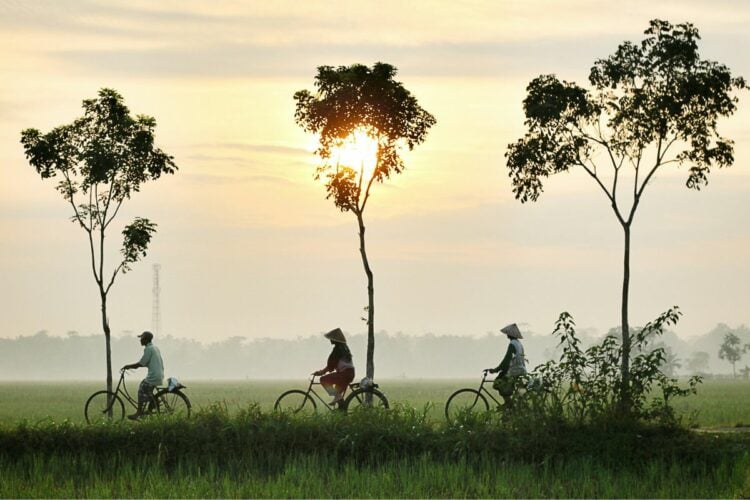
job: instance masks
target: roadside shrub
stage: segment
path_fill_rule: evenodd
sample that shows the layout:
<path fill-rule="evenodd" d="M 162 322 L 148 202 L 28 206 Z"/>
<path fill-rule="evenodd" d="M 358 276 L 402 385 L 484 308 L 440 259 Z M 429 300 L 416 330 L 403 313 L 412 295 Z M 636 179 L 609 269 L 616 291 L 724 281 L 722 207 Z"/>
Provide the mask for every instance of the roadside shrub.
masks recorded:
<path fill-rule="evenodd" d="M 546 425 L 567 421 L 575 425 L 588 424 L 628 425 L 629 420 L 652 422 L 665 426 L 675 426 L 681 424 L 671 404 L 674 397 L 683 397 L 695 392 L 703 377 L 695 376 L 690 378 L 686 387 L 680 387 L 677 379 L 666 375 L 662 369 L 666 360 L 665 347 L 661 346 L 653 347 L 656 341 L 663 333 L 665 327 L 676 324 L 681 314 L 676 305 L 632 335 L 630 385 L 627 389 L 630 399 L 630 405 L 623 405 L 620 396 L 623 388 L 620 369 L 622 356 L 622 348 L 619 338 L 609 334 L 599 343 L 583 350 L 575 331 L 575 322 L 569 313 L 563 312 L 557 320 L 553 334 L 559 338 L 560 358 L 535 367 L 524 379 L 526 389 L 514 400 L 514 407 L 508 418 L 513 426 Z"/>

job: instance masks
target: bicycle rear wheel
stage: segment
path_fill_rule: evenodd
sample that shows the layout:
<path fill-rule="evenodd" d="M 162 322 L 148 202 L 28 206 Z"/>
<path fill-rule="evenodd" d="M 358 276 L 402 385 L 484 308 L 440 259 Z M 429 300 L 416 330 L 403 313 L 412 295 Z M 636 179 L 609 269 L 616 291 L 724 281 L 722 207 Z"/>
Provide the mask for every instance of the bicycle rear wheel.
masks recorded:
<path fill-rule="evenodd" d="M 361 388 L 355 390 L 346 398 L 345 403 L 347 411 L 359 411 L 362 409 L 376 408 L 383 409 L 389 409 L 389 403 L 385 395 L 377 389 L 371 388 Z"/>
<path fill-rule="evenodd" d="M 156 407 L 156 412 L 162 415 L 168 415 L 181 418 L 189 418 L 191 411 L 191 404 L 187 396 L 179 390 L 171 391 L 164 389 L 157 392 L 154 396 Z M 154 403 L 150 403 L 149 405 L 150 409 Z"/>
<path fill-rule="evenodd" d="M 276 401 L 274 407 L 274 411 L 288 412 L 296 414 L 313 414 L 317 410 L 315 401 L 310 397 L 308 393 L 300 390 L 290 390 L 283 393 Z"/>
<path fill-rule="evenodd" d="M 465 388 L 457 391 L 452 394 L 447 401 L 445 407 L 445 415 L 448 422 L 453 423 L 462 418 L 466 418 L 470 415 L 476 415 L 481 413 L 485 413 L 489 411 L 489 405 L 485 397 L 478 391 L 473 389 Z"/>
<path fill-rule="evenodd" d="M 104 390 L 96 392 L 89 397 L 85 404 L 84 412 L 87 423 L 91 424 L 95 424 L 112 421 L 115 422 L 123 420 L 125 412 L 124 404 L 117 394 Z"/>

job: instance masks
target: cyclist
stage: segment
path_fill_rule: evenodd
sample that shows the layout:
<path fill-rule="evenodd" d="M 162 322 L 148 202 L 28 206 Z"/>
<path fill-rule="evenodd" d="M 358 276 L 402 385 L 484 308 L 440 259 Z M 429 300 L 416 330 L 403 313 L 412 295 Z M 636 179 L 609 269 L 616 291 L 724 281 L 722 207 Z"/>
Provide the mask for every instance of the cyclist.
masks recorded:
<path fill-rule="evenodd" d="M 502 333 L 506 334 L 510 342 L 507 349 L 505 356 L 497 367 L 488 369 L 489 373 L 499 373 L 492 385 L 500 394 L 503 398 L 506 407 L 510 408 L 512 404 L 511 397 L 516 387 L 519 376 L 526 374 L 524 350 L 523 346 L 520 341 L 523 337 L 515 322 L 501 329 Z"/>
<path fill-rule="evenodd" d="M 148 367 L 148 372 L 146 378 L 140 383 L 138 391 L 138 405 L 136 413 L 128 416 L 129 419 L 136 420 L 143 415 L 147 404 L 152 400 L 153 392 L 157 386 L 162 385 L 164 373 L 162 358 L 159 349 L 152 343 L 153 335 L 150 331 L 145 331 L 139 336 L 141 345 L 145 346 L 142 358 L 136 363 L 128 364 L 123 366 L 122 370 L 136 369 L 142 367 Z"/>
<path fill-rule="evenodd" d="M 340 327 L 330 331 L 324 335 L 334 346 L 332 351 L 328 358 L 326 367 L 313 373 L 312 375 L 321 376 L 320 381 L 322 386 L 333 398 L 331 405 L 335 405 L 340 404 L 349 385 L 355 377 L 355 369 L 352 360 L 352 355 L 347 345 L 345 337 Z"/>

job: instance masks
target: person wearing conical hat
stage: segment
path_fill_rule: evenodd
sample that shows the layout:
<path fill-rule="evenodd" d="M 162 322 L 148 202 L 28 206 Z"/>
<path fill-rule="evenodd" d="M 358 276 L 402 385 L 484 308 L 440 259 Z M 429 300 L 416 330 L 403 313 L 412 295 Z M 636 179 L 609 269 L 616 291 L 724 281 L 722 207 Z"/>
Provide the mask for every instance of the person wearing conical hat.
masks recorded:
<path fill-rule="evenodd" d="M 520 341 L 523 337 L 517 325 L 513 323 L 501 329 L 501 332 L 505 334 L 510 341 L 504 357 L 498 366 L 494 368 L 486 369 L 491 373 L 498 373 L 498 375 L 493 383 L 493 387 L 500 393 L 504 400 L 506 407 L 511 407 L 511 397 L 516 387 L 519 377 L 526 374 L 524 350 L 523 346 Z"/>
<path fill-rule="evenodd" d="M 331 405 L 336 405 L 341 403 L 348 386 L 355 377 L 355 369 L 352 360 L 352 355 L 348 347 L 345 337 L 340 327 L 330 331 L 324 335 L 334 346 L 332 351 L 328 358 L 326 366 L 324 368 L 313 373 L 312 375 L 321 376 L 320 382 L 323 387 L 333 398 Z"/>

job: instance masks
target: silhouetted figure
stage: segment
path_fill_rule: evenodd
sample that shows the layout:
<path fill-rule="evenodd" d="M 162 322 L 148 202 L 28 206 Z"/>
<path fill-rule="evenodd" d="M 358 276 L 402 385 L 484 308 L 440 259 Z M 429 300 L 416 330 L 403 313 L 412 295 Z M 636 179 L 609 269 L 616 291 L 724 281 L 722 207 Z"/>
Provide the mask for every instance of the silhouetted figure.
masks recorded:
<path fill-rule="evenodd" d="M 164 371 L 162 358 L 159 349 L 152 343 L 153 335 L 151 332 L 145 331 L 139 336 L 141 345 L 145 346 L 142 358 L 138 362 L 123 366 L 122 370 L 136 369 L 142 367 L 148 367 L 148 372 L 146 378 L 140 383 L 138 391 L 138 406 L 135 414 L 127 416 L 130 420 L 135 420 L 142 416 L 147 405 L 152 399 L 154 390 L 158 386 L 163 384 Z"/>
<path fill-rule="evenodd" d="M 313 375 L 321 376 L 320 381 L 321 385 L 333 398 L 331 405 L 340 404 L 349 385 L 355 377 L 355 369 L 352 360 L 352 355 L 347 345 L 345 337 L 341 329 L 337 328 L 332 330 L 324 335 L 334 346 L 332 351 L 328 358 L 326 367 L 313 373 Z"/>
<path fill-rule="evenodd" d="M 510 341 L 504 357 L 498 366 L 487 370 L 491 373 L 499 373 L 494 382 L 493 386 L 500 394 L 503 398 L 506 407 L 510 408 L 512 404 L 511 397 L 516 388 L 519 376 L 526 374 L 524 350 L 523 346 L 520 341 L 522 335 L 516 324 L 514 323 L 501 329 L 502 333 L 506 334 Z"/>

